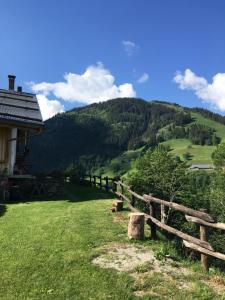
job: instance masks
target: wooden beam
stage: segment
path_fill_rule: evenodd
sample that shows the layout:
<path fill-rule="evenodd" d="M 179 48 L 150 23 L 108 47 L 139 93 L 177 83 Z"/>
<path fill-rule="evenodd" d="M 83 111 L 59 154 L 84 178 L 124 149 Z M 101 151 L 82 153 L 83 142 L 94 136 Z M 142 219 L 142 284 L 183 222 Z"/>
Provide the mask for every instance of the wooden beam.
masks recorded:
<path fill-rule="evenodd" d="M 195 244 L 207 249 L 213 251 L 213 249 L 209 243 L 207 242 L 202 241 L 199 239 L 193 237 L 176 229 L 165 224 L 164 224 L 155 218 L 151 217 L 153 216 L 148 216 L 151 221 L 152 222 L 156 224 L 159 227 L 181 238 Z"/>
<path fill-rule="evenodd" d="M 185 246 L 186 247 L 199 252 L 204 254 L 209 255 L 211 256 L 225 261 L 225 254 L 224 254 L 217 252 L 211 251 L 207 249 L 190 242 L 189 242 L 185 240 L 183 240 L 183 242 Z"/>
<path fill-rule="evenodd" d="M 185 213 L 186 214 L 194 216 L 202 219 L 205 221 L 214 223 L 215 222 L 214 218 L 210 215 L 204 212 L 199 211 L 191 209 L 179 204 L 173 202 L 169 202 L 164 200 L 159 199 L 155 197 L 148 195 L 145 194 L 143 198 L 150 202 L 151 201 L 156 203 L 161 204 L 174 209 Z"/>
<path fill-rule="evenodd" d="M 186 220 L 189 222 L 197 223 L 198 224 L 203 225 L 214 228 L 218 229 L 225 230 L 225 224 L 223 223 L 210 223 L 203 220 L 199 218 L 187 215 L 185 215 Z"/>
<path fill-rule="evenodd" d="M 130 193 L 136 198 L 146 203 L 149 203 L 149 201 L 146 201 L 143 196 L 140 195 L 130 189 L 128 189 L 129 194 Z"/>

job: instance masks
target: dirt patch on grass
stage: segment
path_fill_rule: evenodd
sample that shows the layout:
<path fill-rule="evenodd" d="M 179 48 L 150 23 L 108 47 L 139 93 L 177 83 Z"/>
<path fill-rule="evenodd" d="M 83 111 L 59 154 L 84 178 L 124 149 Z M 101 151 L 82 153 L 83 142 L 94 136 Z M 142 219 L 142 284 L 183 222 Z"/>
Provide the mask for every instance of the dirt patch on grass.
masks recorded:
<path fill-rule="evenodd" d="M 214 275 L 214 276 L 206 278 L 207 279 L 202 280 L 203 283 L 209 286 L 215 291 L 219 294 L 221 294 L 221 295 L 225 293 L 225 283 L 224 279 L 223 279 L 220 277 L 216 275 Z"/>
<path fill-rule="evenodd" d="M 157 284 L 150 288 L 152 282 L 154 282 L 154 278 L 159 277 L 161 281 L 170 282 L 179 289 L 191 289 L 190 283 L 185 280 L 186 276 L 191 275 L 191 271 L 184 267 L 178 262 L 176 262 L 170 258 L 164 258 L 162 261 L 156 258 L 154 251 L 146 247 L 127 244 L 117 244 L 103 248 L 103 253 L 97 257 L 94 258 L 92 262 L 96 265 L 103 268 L 111 268 L 121 272 L 127 272 L 135 279 L 134 290 L 135 288 L 134 294 L 141 297 L 148 294 L 156 297 L 157 293 L 153 290 Z"/>
<path fill-rule="evenodd" d="M 118 244 L 107 247 L 106 246 L 103 250 L 104 253 L 93 259 L 93 263 L 103 268 L 112 268 L 118 271 L 123 271 L 132 273 L 134 277 L 136 274 L 148 272 L 148 273 L 152 273 L 156 272 L 161 273 L 178 273 L 184 275 L 188 275 L 192 273 L 186 268 L 183 268 L 180 263 L 176 262 L 170 258 L 165 258 L 163 261 L 156 259 L 154 251 L 146 247 L 140 246 L 136 246 L 128 244 Z"/>
<path fill-rule="evenodd" d="M 133 287 L 134 295 L 140 298 L 146 296 L 155 298 L 158 297 L 161 299 L 178 299 L 179 295 L 191 295 L 195 288 L 196 282 L 203 283 L 210 288 L 217 294 L 221 295 L 225 293 L 225 281 L 219 276 L 203 276 L 187 268 L 181 263 L 167 256 L 161 257 L 158 252 L 155 252 L 148 247 L 131 244 L 115 244 L 111 245 L 108 245 L 102 248 L 98 249 L 100 254 L 92 260 L 92 263 L 102 268 L 109 268 L 114 269 L 120 272 L 127 272 L 134 280 L 134 285 Z"/>

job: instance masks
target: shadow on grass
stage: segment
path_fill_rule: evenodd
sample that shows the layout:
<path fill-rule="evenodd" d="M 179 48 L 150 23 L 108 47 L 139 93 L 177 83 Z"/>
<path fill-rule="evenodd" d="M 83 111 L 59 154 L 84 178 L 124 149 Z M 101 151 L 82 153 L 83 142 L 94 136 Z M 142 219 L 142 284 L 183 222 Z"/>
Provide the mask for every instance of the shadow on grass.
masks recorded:
<path fill-rule="evenodd" d="M 57 196 L 51 197 L 41 196 L 30 199 L 26 199 L 8 200 L 6 203 L 7 205 L 21 203 L 26 203 L 28 204 L 34 202 L 58 201 L 80 202 L 86 201 L 97 200 L 110 199 L 114 199 L 115 195 L 111 192 L 107 192 L 98 188 L 88 186 L 72 184 L 73 183 L 66 183 L 65 186 L 65 194 L 61 196 Z M 0 215 L 1 217 L 1 212 Z"/>
<path fill-rule="evenodd" d="M 0 204 L 0 217 L 1 217 L 5 214 L 7 210 L 7 206 L 4 204 Z"/>
<path fill-rule="evenodd" d="M 111 192 L 107 192 L 98 188 L 88 186 L 69 184 L 70 183 L 66 184 L 66 189 L 67 193 L 66 194 L 68 199 L 67 200 L 71 202 L 79 202 L 95 200 L 112 199 L 116 198 L 115 197 L 115 195 Z"/>

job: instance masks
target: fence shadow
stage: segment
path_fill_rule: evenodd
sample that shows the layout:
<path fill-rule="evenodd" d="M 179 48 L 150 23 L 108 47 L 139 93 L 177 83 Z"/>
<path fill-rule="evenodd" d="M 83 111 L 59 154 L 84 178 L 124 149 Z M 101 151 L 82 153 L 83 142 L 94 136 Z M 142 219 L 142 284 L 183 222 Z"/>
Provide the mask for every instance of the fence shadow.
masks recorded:
<path fill-rule="evenodd" d="M 0 204 L 0 217 L 1 217 L 5 214 L 7 210 L 7 206 L 4 204 Z"/>
<path fill-rule="evenodd" d="M 115 198 L 115 195 L 111 192 L 107 192 L 96 187 L 87 186 L 83 185 L 70 184 L 66 184 L 66 189 L 67 193 L 66 194 L 69 202 L 75 202 L 73 203 L 79 202 L 96 200 L 113 199 Z"/>

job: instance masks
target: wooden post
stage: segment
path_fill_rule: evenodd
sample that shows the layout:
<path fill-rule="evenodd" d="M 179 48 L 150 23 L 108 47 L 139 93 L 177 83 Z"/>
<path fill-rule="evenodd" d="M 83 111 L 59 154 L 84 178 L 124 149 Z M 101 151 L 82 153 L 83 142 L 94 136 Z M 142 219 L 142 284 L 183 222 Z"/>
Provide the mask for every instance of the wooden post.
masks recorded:
<path fill-rule="evenodd" d="M 152 222 L 150 222 L 151 232 L 151 237 L 154 241 L 156 238 L 156 225 Z M 156 214 L 155 205 L 154 203 L 150 201 L 149 205 L 150 207 L 150 215 L 155 218 L 156 218 Z"/>
<path fill-rule="evenodd" d="M 94 187 L 96 187 L 96 176 L 93 176 L 94 180 Z"/>
<path fill-rule="evenodd" d="M 101 190 L 102 188 L 102 176 L 100 174 L 99 179 L 100 183 L 99 184 Z"/>
<path fill-rule="evenodd" d="M 136 201 L 136 199 L 134 195 L 132 193 L 131 198 L 131 205 L 134 206 Z"/>
<path fill-rule="evenodd" d="M 114 177 L 113 180 L 113 192 L 116 192 L 117 190 L 117 184 L 114 182 L 117 181 L 116 177 Z"/>
<path fill-rule="evenodd" d="M 164 225 L 165 223 L 166 215 L 165 206 L 161 204 L 160 206 L 161 210 L 161 221 Z"/>
<path fill-rule="evenodd" d="M 105 183 L 105 188 L 108 193 L 109 189 L 109 180 L 107 175 L 105 178 L 106 185 Z"/>
<path fill-rule="evenodd" d="M 121 194 L 124 194 L 124 188 L 121 183 L 120 186 Z M 122 196 L 120 200 L 123 200 Z M 121 180 L 122 182 L 122 179 Z"/>
<path fill-rule="evenodd" d="M 89 178 L 90 176 L 90 185 L 92 185 L 92 177 L 90 173 Z"/>
<path fill-rule="evenodd" d="M 144 238 L 144 230 L 145 218 L 145 214 L 143 213 L 130 213 L 129 216 L 128 232 L 128 236 L 130 239 L 143 240 Z"/>
<path fill-rule="evenodd" d="M 207 242 L 208 242 L 208 228 L 204 225 L 200 225 L 200 240 Z M 208 272 L 209 270 L 209 264 L 208 255 L 204 254 L 201 254 L 201 263 L 204 269 L 204 270 Z M 199 210 L 205 213 L 207 213 L 207 209 L 201 209 Z"/>

